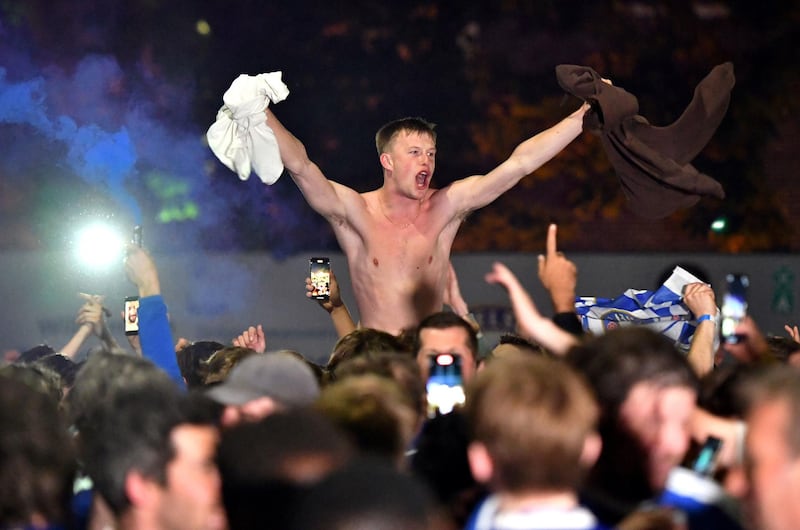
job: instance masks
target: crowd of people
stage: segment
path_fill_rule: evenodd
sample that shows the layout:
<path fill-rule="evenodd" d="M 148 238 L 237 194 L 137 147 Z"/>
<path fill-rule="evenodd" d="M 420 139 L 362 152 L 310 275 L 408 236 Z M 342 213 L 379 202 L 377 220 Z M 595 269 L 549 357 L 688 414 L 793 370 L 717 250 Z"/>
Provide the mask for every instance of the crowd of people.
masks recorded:
<path fill-rule="evenodd" d="M 571 261 L 555 249 L 553 226 L 547 253 L 540 258 L 539 274 L 558 313 L 544 317 L 511 271 L 498 262 L 485 279 L 506 289 L 518 323 L 487 355 L 479 355 L 476 324 L 447 307 L 398 334 L 358 326 L 349 315 L 332 274 L 330 299 L 317 301 L 340 335 L 325 366 L 314 363 L 295 350 L 267 350 L 268 325 L 247 326 L 233 341 L 173 339 L 155 262 L 146 250 L 130 245 L 125 267 L 140 294 L 140 331 L 124 349 L 113 338 L 102 297 L 88 294 L 78 312 L 76 337 L 58 352 L 38 345 L 0 367 L 0 445 L 0 524 L 5 528 L 167 528 L 171 529 L 314 528 L 348 529 L 693 528 L 793 529 L 800 521 L 794 497 L 800 459 L 796 421 L 800 408 L 800 374 L 793 365 L 800 350 L 797 328 L 787 327 L 788 337 L 765 337 L 749 317 L 740 324 L 741 343 L 711 348 L 716 338 L 715 293 L 706 284 L 689 284 L 685 301 L 697 325 L 688 357 L 664 336 L 644 326 L 633 325 L 590 336 L 562 300 L 573 297 L 577 271 Z M 431 412 L 425 390 L 431 358 L 440 355 L 458 357 L 467 400 L 449 413 Z M 711 468 L 697 467 L 709 440 L 717 442 Z M 460 296 L 455 274 L 450 292 Z M 466 309 L 468 303 L 458 298 L 452 306 Z M 100 345 L 85 342 L 94 335 Z"/>
<path fill-rule="evenodd" d="M 685 354 L 670 339 L 646 326 L 624 326 L 596 335 L 585 332 L 575 310 L 576 267 L 556 246 L 556 225 L 549 227 L 544 253 L 538 258 L 538 276 L 550 295 L 554 315 L 544 315 L 509 268 L 496 262 L 484 279 L 506 290 L 517 323 L 488 355 L 479 355 L 477 323 L 471 318 L 449 258 L 449 247 L 464 216 L 491 201 L 557 153 L 579 133 L 585 106 L 558 125 L 524 142 L 497 169 L 432 190 L 436 142 L 432 125 L 419 119 L 393 121 L 376 139 L 385 186 L 363 195 L 327 179 L 307 157 L 303 146 L 267 111 L 285 166 L 313 207 L 331 222 L 348 259 L 361 321 L 354 322 L 331 274 L 329 298 L 317 300 L 339 335 L 324 366 L 311 361 L 298 350 L 268 350 L 269 323 L 246 323 L 232 342 L 209 336 L 174 341 L 156 263 L 145 249 L 130 244 L 125 262 L 127 276 L 139 289 L 138 330 L 125 348 L 114 341 L 102 296 L 87 294 L 78 314 L 76 335 L 59 351 L 38 345 L 0 368 L 0 528 L 29 528 L 217 530 L 254 528 L 411 530 L 628 529 L 800 529 L 800 508 L 793 500 L 800 485 L 800 374 L 795 369 L 800 337 L 797 327 L 787 327 L 790 338 L 765 337 L 748 317 L 735 329 L 740 342 L 717 345 L 718 310 L 714 290 L 702 281 L 686 284 L 680 301 L 691 314 L 691 346 Z M 464 401 L 446 409 L 432 407 L 426 384 L 437 364 L 460 368 L 453 384 L 464 387 Z M 385 276 L 396 278 L 390 291 L 381 288 Z M 101 344 L 89 350 L 85 342 L 94 335 Z M 310 298 L 314 287 L 309 277 L 305 285 Z"/>

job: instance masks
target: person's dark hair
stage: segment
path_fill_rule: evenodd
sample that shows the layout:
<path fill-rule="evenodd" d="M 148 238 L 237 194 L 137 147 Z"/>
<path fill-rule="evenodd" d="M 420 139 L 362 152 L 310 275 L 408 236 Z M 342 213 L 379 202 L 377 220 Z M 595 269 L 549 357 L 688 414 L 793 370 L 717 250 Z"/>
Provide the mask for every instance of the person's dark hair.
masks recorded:
<path fill-rule="evenodd" d="M 435 143 L 436 139 L 435 124 L 418 117 L 408 117 L 392 121 L 382 126 L 376 133 L 375 140 L 377 151 L 379 155 L 385 152 L 395 136 L 401 132 L 425 134 L 430 135 Z"/>
<path fill-rule="evenodd" d="M 379 354 L 389 353 L 393 354 L 403 351 L 403 345 L 396 336 L 384 331 L 370 328 L 358 328 L 341 337 L 335 344 L 328 361 L 326 368 L 331 375 L 332 380 L 336 378 L 336 371 L 339 364 L 347 360 L 364 356 L 370 357 Z"/>
<path fill-rule="evenodd" d="M 223 344 L 215 341 L 198 341 L 190 344 L 181 349 L 177 354 L 177 359 L 179 368 L 188 388 L 197 388 L 203 386 L 203 373 L 200 366 L 217 351 L 225 347 Z"/>
<path fill-rule="evenodd" d="M 15 379 L 24 383 L 35 390 L 40 392 L 47 396 L 54 404 L 58 405 L 61 401 L 64 395 L 64 391 L 60 375 L 54 370 L 44 365 L 35 362 L 30 364 L 11 364 L 0 366 L 0 374 L 10 378 Z"/>
<path fill-rule="evenodd" d="M 316 482 L 332 470 L 345 464 L 352 454 L 352 449 L 343 434 L 319 413 L 304 409 L 290 409 L 272 414 L 259 421 L 242 423 L 223 431 L 217 454 L 217 460 L 222 480 L 222 497 L 231 530 L 259 528 L 264 524 L 264 514 L 268 512 L 271 527 L 284 529 L 292 512 L 292 504 L 304 487 Z"/>
<path fill-rule="evenodd" d="M 347 530 L 361 528 L 373 530 L 426 530 L 434 527 L 436 507 L 427 488 L 413 477 L 371 460 L 361 460 L 334 472 L 314 486 L 303 498 L 294 511 L 295 517 L 290 528 L 300 530 L 314 529 L 319 530 Z"/>
<path fill-rule="evenodd" d="M 436 416 L 424 424 L 416 440 L 416 450 L 410 459 L 410 469 L 412 474 L 424 482 L 434 493 L 440 505 L 444 507 L 458 528 L 464 527 L 470 514 L 486 491 L 484 486 L 476 482 L 471 473 L 467 453 L 469 442 L 469 427 L 465 416 L 459 408 L 450 413 Z"/>
<path fill-rule="evenodd" d="M 498 341 L 498 344 L 509 344 L 522 347 L 529 348 L 532 350 L 539 350 L 539 345 L 535 344 L 528 340 L 518 335 L 509 333 L 504 333 L 506 334 L 501 335 Z"/>
<path fill-rule="evenodd" d="M 68 523 L 69 505 L 76 468 L 76 461 L 66 427 L 53 401 L 43 393 L 37 391 L 20 381 L 0 375 L 0 528 L 33 527 L 32 516 L 37 515 L 54 527 L 64 526 Z"/>
<path fill-rule="evenodd" d="M 800 343 L 787 337 L 777 336 L 769 336 L 765 338 L 772 358 L 783 363 L 787 363 L 791 355 L 795 353 L 800 353 Z"/>
<path fill-rule="evenodd" d="M 615 422 L 620 407 L 627 397 L 633 386 L 641 382 L 648 382 L 661 387 L 681 386 L 690 388 L 697 391 L 699 386 L 698 378 L 684 355 L 677 351 L 673 343 L 662 335 L 644 327 L 632 326 L 610 330 L 604 334 L 592 338 L 572 348 L 568 353 L 566 358 L 569 363 L 585 376 L 596 396 L 601 409 L 601 423 L 605 417 Z"/>
<path fill-rule="evenodd" d="M 700 390 L 698 396 L 698 405 L 707 411 L 717 416 L 737 418 L 742 418 L 746 410 L 747 401 L 744 392 L 744 388 L 748 381 L 758 370 L 760 365 L 739 362 L 722 365 L 704 375 L 700 382 Z"/>
<path fill-rule="evenodd" d="M 171 437 L 173 429 L 184 423 L 205 423 L 198 420 L 195 403 L 189 404 L 187 394 L 181 394 L 175 384 L 168 379 L 159 383 L 121 390 L 96 410 L 94 417 L 96 423 L 89 433 L 82 433 L 82 442 L 85 448 L 84 457 L 85 468 L 97 491 L 108 504 L 114 514 L 121 515 L 131 506 L 125 485 L 127 474 L 135 470 L 143 476 L 165 486 L 167 464 L 176 456 Z"/>
<path fill-rule="evenodd" d="M 62 385 L 66 388 L 71 388 L 74 384 L 78 372 L 82 364 L 75 363 L 72 359 L 59 353 L 53 353 L 37 360 L 34 364 L 44 366 L 58 373 L 61 379 Z"/>
<path fill-rule="evenodd" d="M 125 354 L 98 353 L 85 362 L 77 374 L 74 386 L 67 395 L 66 400 L 67 419 L 80 433 L 89 432 L 95 425 L 95 415 L 98 409 L 118 392 L 128 389 L 168 383 L 175 386 L 168 375 L 149 360 L 136 356 Z"/>
<path fill-rule="evenodd" d="M 475 331 L 471 325 L 464 319 L 453 312 L 445 311 L 441 311 L 430 315 L 422 320 L 417 327 L 415 336 L 414 349 L 414 353 L 418 352 L 421 346 L 421 332 L 425 329 L 446 329 L 456 327 L 464 329 L 468 337 L 468 345 L 473 355 L 477 360 L 478 346 L 478 339 Z"/>
<path fill-rule="evenodd" d="M 22 364 L 31 363 L 41 358 L 51 354 L 56 353 L 52 347 L 46 344 L 41 344 L 24 351 L 21 353 L 15 362 Z"/>

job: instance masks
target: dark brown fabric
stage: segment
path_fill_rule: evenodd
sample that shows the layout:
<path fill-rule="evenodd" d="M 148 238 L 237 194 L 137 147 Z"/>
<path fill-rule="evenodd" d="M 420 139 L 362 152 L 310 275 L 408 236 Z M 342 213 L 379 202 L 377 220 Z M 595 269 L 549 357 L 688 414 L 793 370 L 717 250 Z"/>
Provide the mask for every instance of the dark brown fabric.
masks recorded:
<path fill-rule="evenodd" d="M 715 67 L 696 87 L 693 99 L 679 119 L 669 126 L 661 127 L 653 126 L 640 114 L 637 98 L 621 88 L 605 83 L 597 72 L 588 67 L 572 65 L 560 65 L 555 69 L 558 82 L 565 91 L 587 101 L 593 109 L 584 116 L 584 129 L 600 134 L 606 153 L 620 180 L 631 210 L 642 217 L 657 219 L 665 217 L 679 209 L 694 205 L 702 195 L 722 199 L 725 195 L 721 185 L 711 177 L 700 172 L 690 164 L 710 140 L 726 113 L 735 80 L 732 63 L 724 63 Z"/>

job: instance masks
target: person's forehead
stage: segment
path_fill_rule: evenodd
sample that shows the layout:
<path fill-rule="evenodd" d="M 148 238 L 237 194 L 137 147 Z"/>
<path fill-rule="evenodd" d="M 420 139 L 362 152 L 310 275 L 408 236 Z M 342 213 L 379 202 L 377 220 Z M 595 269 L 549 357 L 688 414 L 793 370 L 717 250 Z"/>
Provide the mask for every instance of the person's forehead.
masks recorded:
<path fill-rule="evenodd" d="M 409 146 L 413 145 L 425 148 L 432 148 L 436 145 L 432 135 L 429 133 L 405 130 L 399 130 L 392 140 L 392 143 L 402 146 Z"/>
<path fill-rule="evenodd" d="M 215 449 L 219 437 L 219 433 L 215 427 L 208 425 L 180 424 L 173 429 L 170 436 L 176 451 L 176 456 L 186 456 L 192 454 L 204 453 Z"/>
<path fill-rule="evenodd" d="M 448 347 L 469 350 L 469 336 L 466 330 L 461 327 L 455 326 L 446 328 L 423 328 L 420 332 L 420 339 L 421 349 L 431 348 L 439 351 L 443 348 L 447 349 Z"/>
<path fill-rule="evenodd" d="M 663 386 L 647 381 L 642 381 L 635 384 L 628 393 L 622 405 L 622 413 L 629 416 L 658 414 L 662 416 L 684 416 L 686 412 L 694 409 L 696 400 L 696 392 L 690 387 L 674 385 Z"/>

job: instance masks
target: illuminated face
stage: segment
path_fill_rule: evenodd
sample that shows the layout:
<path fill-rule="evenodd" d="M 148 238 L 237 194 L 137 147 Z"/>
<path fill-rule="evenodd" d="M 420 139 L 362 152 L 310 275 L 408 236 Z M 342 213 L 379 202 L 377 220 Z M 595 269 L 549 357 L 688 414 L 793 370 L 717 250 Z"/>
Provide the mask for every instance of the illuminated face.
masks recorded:
<path fill-rule="evenodd" d="M 620 408 L 620 419 L 624 426 L 637 440 L 647 454 L 648 480 L 654 490 L 659 491 L 664 488 L 670 471 L 681 463 L 690 443 L 689 423 L 696 406 L 696 392 L 690 388 L 677 386 L 662 387 L 646 381 L 634 385 Z"/>
<path fill-rule="evenodd" d="M 389 151 L 382 156 L 383 165 L 390 169 L 400 192 L 412 198 L 422 198 L 425 191 L 429 188 L 435 167 L 436 146 L 431 135 L 401 131 L 392 140 Z"/>
<path fill-rule="evenodd" d="M 460 327 L 451 327 L 442 329 L 430 328 L 423 328 L 420 332 L 420 348 L 417 354 L 417 361 L 424 379 L 428 378 L 429 367 L 428 363 L 431 355 L 449 354 L 461 357 L 462 376 L 465 383 L 469 382 L 475 371 L 475 357 L 469 346 L 469 336 L 466 330 Z"/>
<path fill-rule="evenodd" d="M 175 450 L 175 456 L 167 465 L 166 486 L 162 488 L 159 516 L 160 527 L 166 530 L 225 530 L 227 524 L 221 501 L 221 485 L 219 473 L 215 461 L 216 448 L 218 441 L 218 433 L 214 427 L 185 424 L 177 427 L 171 432 L 171 441 Z"/>
<path fill-rule="evenodd" d="M 797 501 L 797 493 L 800 489 L 800 457 L 793 454 L 785 439 L 792 419 L 788 404 L 782 400 L 773 400 L 756 406 L 748 417 L 748 431 L 745 445 L 746 451 L 745 467 L 747 475 L 749 488 L 748 495 L 751 511 L 756 519 L 756 527 L 765 530 L 787 530 L 800 528 L 800 506 Z"/>

